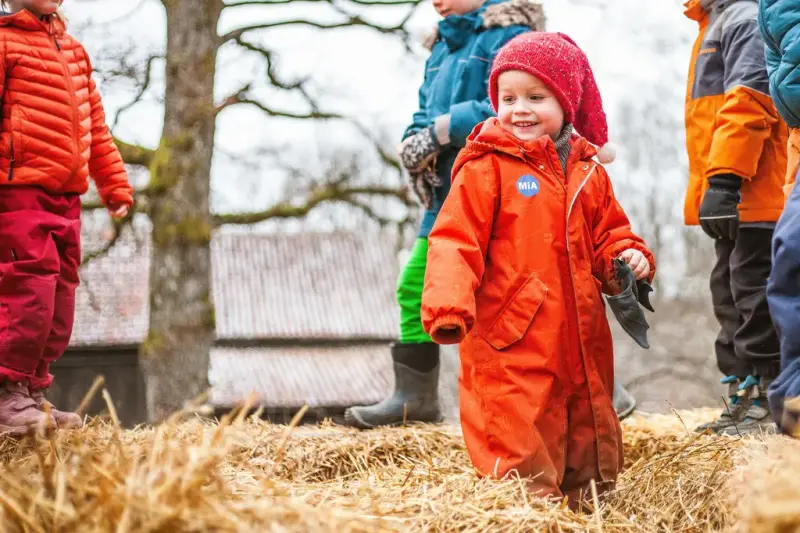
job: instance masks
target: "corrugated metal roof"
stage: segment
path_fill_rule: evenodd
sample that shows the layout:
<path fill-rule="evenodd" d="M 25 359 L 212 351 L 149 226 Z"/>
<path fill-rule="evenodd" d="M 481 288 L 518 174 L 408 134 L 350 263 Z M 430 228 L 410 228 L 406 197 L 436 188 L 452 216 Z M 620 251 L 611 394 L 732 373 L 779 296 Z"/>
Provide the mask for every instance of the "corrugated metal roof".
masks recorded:
<path fill-rule="evenodd" d="M 396 278 L 399 272 L 396 237 L 390 232 L 366 231 L 358 234 L 349 232 L 284 234 L 216 233 L 212 240 L 212 295 L 216 304 L 217 335 L 219 340 L 313 340 L 392 339 L 398 335 L 399 312 L 395 299 Z M 96 259 L 82 269 L 82 282 L 77 294 L 75 327 L 70 346 L 104 346 L 140 343 L 146 335 L 149 312 L 149 226 L 145 224 L 132 231 L 126 231 L 108 255 Z M 84 248 L 92 249 L 101 242 L 93 235 Z"/>
<path fill-rule="evenodd" d="M 395 291 L 398 267 L 394 242 L 374 235 L 308 233 L 293 235 L 219 235 L 212 243 L 212 263 L 218 335 L 220 339 L 311 339 L 394 338 L 398 333 L 399 312 L 395 300 Z"/>
<path fill-rule="evenodd" d="M 149 248 L 147 242 L 138 243 L 131 229 L 126 229 L 118 245 L 112 248 L 106 256 L 100 257 L 83 266 L 80 271 L 81 283 L 76 293 L 75 321 L 70 346 L 113 346 L 138 344 L 145 338 L 148 327 L 149 296 L 148 292 L 149 272 L 149 259 L 146 252 Z M 82 241 L 84 253 L 102 247 L 102 243 L 95 234 Z"/>
<path fill-rule="evenodd" d="M 338 408 L 358 404 L 373 404 L 383 399 L 392 392 L 393 382 L 392 366 L 388 348 L 383 345 L 361 345 L 349 347 L 269 347 L 247 348 L 212 348 L 209 378 L 212 389 L 210 401 L 215 406 L 230 407 L 242 401 L 252 392 L 256 392 L 258 404 L 276 408 L 298 408 L 306 404 L 313 408 Z"/>

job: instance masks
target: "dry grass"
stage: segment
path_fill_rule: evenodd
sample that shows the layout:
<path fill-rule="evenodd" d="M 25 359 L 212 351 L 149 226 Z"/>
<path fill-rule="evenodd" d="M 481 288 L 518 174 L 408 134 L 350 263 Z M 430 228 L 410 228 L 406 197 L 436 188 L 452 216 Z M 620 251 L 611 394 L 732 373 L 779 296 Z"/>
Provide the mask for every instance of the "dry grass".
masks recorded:
<path fill-rule="evenodd" d="M 800 462 L 782 438 L 769 443 L 692 435 L 686 428 L 715 415 L 715 411 L 633 418 L 624 424 L 628 467 L 610 498 L 582 516 L 560 506 L 530 498 L 519 480 L 493 481 L 476 479 L 456 427 L 423 426 L 362 432 L 328 425 L 312 428 L 280 427 L 240 416 L 224 418 L 220 423 L 176 419 L 156 427 L 123 432 L 112 422 L 94 420 L 82 430 L 0 444 L 0 457 L 4 464 L 0 476 L 0 531 L 50 532 L 85 531 L 189 531 L 352 532 L 437 531 L 481 532 L 562 531 L 647 532 L 723 530 L 734 518 L 724 494 L 728 487 L 745 485 L 750 503 L 737 518 L 747 524 L 781 520 L 796 527 L 800 516 L 800 484 L 795 473 Z M 770 475 L 786 477 L 785 501 L 772 500 L 760 465 L 778 462 L 794 465 L 793 471 L 776 467 Z M 741 476 L 756 476 L 761 484 L 728 482 Z M 747 531 L 789 531 L 793 529 L 745 527 Z M 760 508 L 758 498 L 775 505 Z"/>
<path fill-rule="evenodd" d="M 786 533 L 800 531 L 800 441 L 787 438 L 774 438 L 759 442 L 750 442 L 737 459 L 737 469 L 731 478 L 729 495 L 732 508 L 736 509 L 734 532 L 751 533 Z"/>

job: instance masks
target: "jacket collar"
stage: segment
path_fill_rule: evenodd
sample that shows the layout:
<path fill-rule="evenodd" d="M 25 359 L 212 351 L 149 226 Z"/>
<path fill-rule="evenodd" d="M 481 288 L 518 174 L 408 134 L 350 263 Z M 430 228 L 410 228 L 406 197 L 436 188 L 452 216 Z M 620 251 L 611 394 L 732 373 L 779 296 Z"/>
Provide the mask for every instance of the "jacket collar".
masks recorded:
<path fill-rule="evenodd" d="M 685 10 L 684 13 L 688 18 L 699 22 L 706 18 L 710 14 L 714 11 L 720 12 L 724 10 L 732 4 L 741 0 L 688 0 L 684 5 Z"/>
<path fill-rule="evenodd" d="M 455 50 L 461 48 L 469 40 L 470 36 L 477 32 L 483 25 L 483 14 L 488 6 L 508 1 L 506 0 L 486 0 L 479 8 L 463 15 L 450 15 L 439 22 L 438 27 L 438 34 L 444 41 L 450 50 Z"/>
<path fill-rule="evenodd" d="M 524 161 L 533 161 L 537 163 L 544 163 L 549 160 L 558 162 L 558 156 L 556 146 L 553 140 L 548 136 L 533 140 L 525 141 L 518 139 L 503 129 L 496 117 L 492 117 L 475 127 L 469 136 L 465 147 L 459 153 L 453 168 L 452 175 L 454 176 L 459 168 L 467 161 L 481 156 L 490 152 L 500 152 Z M 573 132 L 570 139 L 570 161 L 589 161 L 596 155 L 597 149 L 582 137 Z"/>
<path fill-rule="evenodd" d="M 38 19 L 34 14 L 24 8 L 18 12 L 12 14 L 0 11 L 0 27 L 5 27 L 10 26 L 29 31 L 44 31 L 52 35 L 59 36 L 65 32 L 65 27 L 62 21 L 54 15 L 49 15 Z"/>

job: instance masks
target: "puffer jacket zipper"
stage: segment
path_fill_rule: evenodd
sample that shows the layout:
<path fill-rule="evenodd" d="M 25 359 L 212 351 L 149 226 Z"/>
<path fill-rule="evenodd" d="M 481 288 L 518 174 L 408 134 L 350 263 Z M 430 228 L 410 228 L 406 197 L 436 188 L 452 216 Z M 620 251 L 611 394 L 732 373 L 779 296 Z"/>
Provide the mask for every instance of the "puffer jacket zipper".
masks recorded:
<path fill-rule="evenodd" d="M 79 132 L 78 113 L 78 106 L 72 77 L 69 70 L 69 66 L 63 55 L 62 50 L 57 38 L 52 31 L 52 18 L 49 23 L 49 32 L 57 51 L 57 56 L 64 72 L 65 81 L 69 95 L 71 105 L 73 133 L 72 134 L 72 147 L 73 151 L 72 158 L 72 164 L 68 180 L 71 180 L 77 171 L 80 161 L 78 137 Z"/>
<path fill-rule="evenodd" d="M 13 126 L 9 134 L 10 151 L 9 168 L 7 180 L 12 182 L 13 175 L 13 171 L 15 160 L 14 150 L 13 135 Z M 8 122 L 11 123 L 11 120 Z"/>

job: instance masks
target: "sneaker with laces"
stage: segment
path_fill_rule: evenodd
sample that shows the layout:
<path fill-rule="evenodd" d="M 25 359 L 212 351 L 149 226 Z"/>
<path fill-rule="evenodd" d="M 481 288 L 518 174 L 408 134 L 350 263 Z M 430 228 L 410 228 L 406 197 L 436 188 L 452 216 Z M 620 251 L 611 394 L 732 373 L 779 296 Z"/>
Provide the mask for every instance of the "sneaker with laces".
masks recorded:
<path fill-rule="evenodd" d="M 749 402 L 743 418 L 735 424 L 718 431 L 718 434 L 733 436 L 772 434 L 778 432 L 772 416 L 767 399 L 767 390 L 769 386 L 769 380 L 753 376 L 749 376 L 739 384 L 737 394 L 738 398 L 744 398 Z"/>
<path fill-rule="evenodd" d="M 45 397 L 45 389 L 40 390 L 31 390 L 30 395 L 39 410 L 44 411 L 45 404 L 48 404 L 50 413 L 54 419 L 58 429 L 68 429 L 81 428 L 83 425 L 83 420 L 77 413 L 61 411 L 55 408 Z"/>
<path fill-rule="evenodd" d="M 750 407 L 751 402 L 749 398 L 740 397 L 738 393 L 740 382 L 738 376 L 727 376 L 721 380 L 721 383 L 728 385 L 729 400 L 719 416 L 716 420 L 698 426 L 695 431 L 699 433 L 707 431 L 714 433 L 718 433 L 728 428 L 734 427 L 743 421 Z"/>
<path fill-rule="evenodd" d="M 17 436 L 26 434 L 31 429 L 35 429 L 41 425 L 46 428 L 56 428 L 55 418 L 42 412 L 31 397 L 25 384 L 8 381 L 0 385 L 0 433 Z"/>

